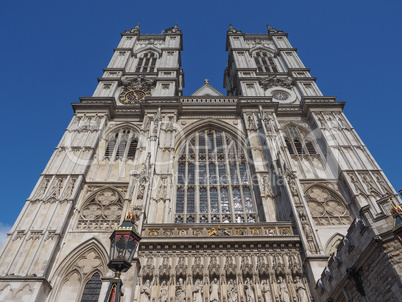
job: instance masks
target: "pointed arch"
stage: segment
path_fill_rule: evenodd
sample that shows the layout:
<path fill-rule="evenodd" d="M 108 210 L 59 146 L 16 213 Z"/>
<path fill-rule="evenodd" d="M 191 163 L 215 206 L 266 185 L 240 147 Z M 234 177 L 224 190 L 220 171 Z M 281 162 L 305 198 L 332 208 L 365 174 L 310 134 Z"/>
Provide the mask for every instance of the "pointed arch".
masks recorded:
<path fill-rule="evenodd" d="M 186 126 L 179 131 L 176 137 L 175 150 L 181 150 L 187 139 L 189 139 L 192 134 L 198 131 L 210 128 L 226 132 L 239 141 L 242 146 L 246 147 L 247 145 L 245 136 L 243 132 L 234 126 L 224 121 L 208 118 L 203 120 L 199 120 Z"/>
<path fill-rule="evenodd" d="M 330 256 L 335 253 L 339 244 L 339 243 L 343 241 L 344 235 L 343 235 L 339 233 L 335 233 L 329 238 L 325 245 L 325 251 L 326 255 Z"/>
<path fill-rule="evenodd" d="M 351 215 L 347 204 L 341 195 L 336 192 L 332 189 L 328 187 L 321 184 L 313 184 L 305 189 L 305 198 L 307 202 L 309 209 L 314 221 L 317 226 L 324 225 L 346 225 L 350 224 L 351 220 Z"/>
<path fill-rule="evenodd" d="M 119 225 L 122 216 L 124 205 L 124 197 L 118 189 L 112 186 L 106 186 L 98 189 L 85 198 L 84 202 L 81 205 L 77 214 L 77 229 L 95 229 L 109 231 Z"/>
<path fill-rule="evenodd" d="M 258 220 L 256 203 L 251 180 L 251 170 L 246 157 L 247 149 L 240 132 L 221 121 L 213 121 L 209 119 L 190 125 L 183 130 L 177 144 L 177 155 L 178 161 L 175 168 L 177 169 L 176 196 L 174 203 L 175 223 L 181 223 L 185 222 L 190 223 L 199 222 L 203 223 L 254 222 Z"/>
<path fill-rule="evenodd" d="M 158 57 L 159 59 L 162 54 L 162 50 L 152 45 L 148 45 L 144 47 L 137 50 L 137 52 L 133 55 L 138 58 L 140 56 L 147 52 L 151 52 L 155 53 Z"/>
<path fill-rule="evenodd" d="M 104 154 L 104 158 L 113 159 L 120 159 L 124 161 L 130 159 L 134 160 L 139 139 L 140 129 L 137 125 L 135 125 L 128 123 L 124 123 L 114 127 L 110 128 L 106 133 L 106 141 Z"/>
<path fill-rule="evenodd" d="M 254 53 L 258 51 L 263 51 L 268 53 L 273 56 L 275 55 L 276 50 L 269 47 L 264 46 L 260 45 L 257 45 L 253 47 L 249 50 L 249 52 L 252 57 Z"/>
<path fill-rule="evenodd" d="M 288 150 L 291 155 L 317 155 L 317 148 L 313 145 L 315 145 L 315 139 L 310 135 L 311 131 L 302 126 L 292 122 L 287 124 L 283 127 L 283 133 L 286 145 Z"/>
<path fill-rule="evenodd" d="M 59 297 L 62 293 L 66 293 L 67 297 L 63 296 L 63 301 L 76 301 L 77 297 L 81 297 L 85 285 L 96 272 L 102 277 L 105 276 L 108 270 L 107 265 L 109 259 L 107 251 L 102 243 L 97 238 L 91 238 L 74 248 L 61 262 L 51 275 L 50 279 L 54 285 L 54 287 L 49 301 L 60 301 Z M 69 296 L 70 291 L 77 293 L 77 294 Z"/>

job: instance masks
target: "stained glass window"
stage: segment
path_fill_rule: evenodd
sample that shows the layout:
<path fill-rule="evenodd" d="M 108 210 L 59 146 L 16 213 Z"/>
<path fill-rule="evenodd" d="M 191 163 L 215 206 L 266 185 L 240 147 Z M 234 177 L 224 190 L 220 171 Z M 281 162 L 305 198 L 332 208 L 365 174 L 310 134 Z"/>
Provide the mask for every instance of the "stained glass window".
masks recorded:
<path fill-rule="evenodd" d="M 251 177 L 249 168 L 245 160 L 246 155 L 241 143 L 225 132 L 212 129 L 195 132 L 187 141 L 181 150 L 177 170 L 176 222 L 192 222 L 211 223 L 240 222 L 251 221 L 248 217 L 257 217 L 255 202 L 249 181 Z"/>

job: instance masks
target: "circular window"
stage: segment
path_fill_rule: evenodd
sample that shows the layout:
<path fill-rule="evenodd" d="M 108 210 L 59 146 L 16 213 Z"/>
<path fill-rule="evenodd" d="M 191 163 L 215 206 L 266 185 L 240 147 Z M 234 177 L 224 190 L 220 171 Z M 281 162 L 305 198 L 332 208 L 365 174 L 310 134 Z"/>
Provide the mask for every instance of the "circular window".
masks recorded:
<path fill-rule="evenodd" d="M 283 91 L 274 91 L 272 94 L 273 99 L 280 101 L 285 101 L 289 99 L 290 95 L 287 93 Z"/>

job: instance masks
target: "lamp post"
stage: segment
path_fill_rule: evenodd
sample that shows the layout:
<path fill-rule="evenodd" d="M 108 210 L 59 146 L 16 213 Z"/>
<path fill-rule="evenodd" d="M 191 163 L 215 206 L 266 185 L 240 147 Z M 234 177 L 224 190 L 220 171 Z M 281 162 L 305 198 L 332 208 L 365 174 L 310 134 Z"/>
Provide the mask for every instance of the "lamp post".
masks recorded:
<path fill-rule="evenodd" d="M 135 216 L 131 211 L 127 213 L 123 222 L 120 226 L 115 229 L 110 238 L 111 243 L 110 250 L 110 262 L 108 263 L 108 267 L 115 272 L 115 276 L 110 280 L 110 284 L 104 302 L 119 302 L 122 295 L 121 290 L 123 284 L 120 278 L 121 273 L 126 271 L 131 267 L 131 263 L 137 246 L 141 238 L 136 229 L 135 224 Z"/>
<path fill-rule="evenodd" d="M 402 207 L 400 206 L 395 206 L 390 197 L 388 200 L 390 202 L 391 206 L 391 213 L 394 218 L 394 225 L 393 232 L 395 237 L 402 243 Z"/>

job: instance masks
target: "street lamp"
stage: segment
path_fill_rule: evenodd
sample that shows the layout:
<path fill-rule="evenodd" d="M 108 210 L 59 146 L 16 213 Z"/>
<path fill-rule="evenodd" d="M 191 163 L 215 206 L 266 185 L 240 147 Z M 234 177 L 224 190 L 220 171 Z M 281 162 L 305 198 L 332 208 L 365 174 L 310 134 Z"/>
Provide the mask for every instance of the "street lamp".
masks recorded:
<path fill-rule="evenodd" d="M 395 237 L 402 243 L 402 207 L 400 206 L 395 206 L 390 197 L 388 200 L 391 204 L 391 213 L 394 218 L 394 225 L 393 232 Z"/>
<path fill-rule="evenodd" d="M 141 238 L 136 229 L 135 224 L 135 216 L 131 211 L 127 213 L 123 222 L 120 226 L 115 229 L 110 238 L 111 243 L 110 250 L 110 262 L 108 263 L 108 267 L 115 272 L 115 276 L 110 280 L 110 284 L 104 302 L 120 302 L 120 297 L 122 296 L 121 289 L 123 284 L 120 278 L 121 273 L 126 271 L 131 267 L 131 263 L 137 246 Z"/>

